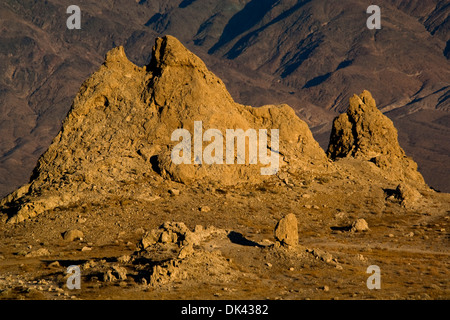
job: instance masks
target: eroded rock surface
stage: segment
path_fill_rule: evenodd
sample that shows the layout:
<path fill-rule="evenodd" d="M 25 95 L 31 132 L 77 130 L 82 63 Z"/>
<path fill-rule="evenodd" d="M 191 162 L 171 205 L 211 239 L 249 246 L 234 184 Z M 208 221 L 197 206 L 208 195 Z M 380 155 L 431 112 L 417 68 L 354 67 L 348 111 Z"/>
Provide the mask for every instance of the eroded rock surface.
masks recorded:
<path fill-rule="evenodd" d="M 349 106 L 347 112 L 342 114 L 334 120 L 329 144 L 327 152 L 328 157 L 334 160 L 345 157 L 350 157 L 370 161 L 388 173 L 389 177 L 423 186 L 424 182 L 423 178 L 417 170 L 417 164 L 409 157 L 405 153 L 398 143 L 398 136 L 397 131 L 390 119 L 385 116 L 377 109 L 375 101 L 369 91 L 366 90 L 358 96 L 356 95 L 350 98 Z"/>
<path fill-rule="evenodd" d="M 138 67 L 128 60 L 122 46 L 108 52 L 104 64 L 88 79 L 84 82 L 59 132 L 48 149 L 40 158 L 29 183 L 2 200 L 0 206 L 7 211 L 11 222 L 19 222 L 54 208 L 99 198 L 115 195 L 152 201 L 152 192 L 146 183 L 150 174 L 155 173 L 164 178 L 184 183 L 208 183 L 224 185 L 235 185 L 241 183 L 258 183 L 274 178 L 273 175 L 262 175 L 261 168 L 268 166 L 260 161 L 253 163 L 247 158 L 243 164 L 238 164 L 236 152 L 232 164 L 207 164 L 196 164 L 192 151 L 190 164 L 174 164 L 171 158 L 171 151 L 180 141 L 172 141 L 172 132 L 181 128 L 188 130 L 194 139 L 194 121 L 202 121 L 202 133 L 209 129 L 219 130 L 223 136 L 223 154 L 225 158 L 226 129 L 254 130 L 267 129 L 268 137 L 263 146 L 258 144 L 258 152 L 279 153 L 277 167 L 280 174 L 288 169 L 292 172 L 313 172 L 328 167 L 326 155 L 314 139 L 306 123 L 298 118 L 293 109 L 286 105 L 266 106 L 255 108 L 235 103 L 221 80 L 208 70 L 202 60 L 189 51 L 174 37 L 157 38 L 153 51 L 153 58 L 148 66 Z M 271 129 L 279 129 L 279 143 L 278 150 L 272 146 Z M 205 142 L 202 147 L 204 153 L 209 143 Z"/>

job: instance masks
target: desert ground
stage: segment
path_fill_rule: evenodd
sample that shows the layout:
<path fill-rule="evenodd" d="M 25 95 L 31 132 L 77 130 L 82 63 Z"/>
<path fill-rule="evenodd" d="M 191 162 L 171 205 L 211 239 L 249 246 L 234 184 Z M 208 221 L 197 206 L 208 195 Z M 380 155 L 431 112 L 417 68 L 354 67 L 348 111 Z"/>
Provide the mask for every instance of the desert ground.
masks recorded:
<path fill-rule="evenodd" d="M 343 170 L 319 177 L 279 178 L 261 185 L 236 187 L 190 186 L 164 180 L 156 174 L 150 175 L 147 182 L 155 196 L 145 201 L 132 200 L 111 196 L 109 200 L 56 209 L 18 224 L 0 223 L 0 299 L 329 299 L 446 299 L 450 298 L 449 237 L 449 195 L 431 191 L 422 193 L 422 205 L 412 209 L 406 209 L 378 183 L 370 170 L 359 163 L 361 176 L 356 180 L 345 172 L 345 167 L 358 165 L 355 160 L 344 159 L 335 163 Z M 181 222 L 195 234 L 202 234 L 187 257 L 180 256 L 180 243 L 159 239 L 144 250 L 142 244 L 147 232 L 165 225 L 169 229 L 172 222 Z M 297 246 L 285 246 L 274 238 L 274 229 L 278 221 L 290 212 L 297 217 L 299 241 Z M 69 289 L 67 269 L 70 265 L 78 265 L 81 271 L 81 289 Z M 370 274 L 366 273 L 369 265 L 377 265 L 380 269 L 381 288 L 369 290 L 366 283 Z M 365 231 L 350 230 L 353 221 L 361 218 L 367 221 L 369 229 Z M 82 235 L 64 239 L 65 231 L 80 230 Z"/>

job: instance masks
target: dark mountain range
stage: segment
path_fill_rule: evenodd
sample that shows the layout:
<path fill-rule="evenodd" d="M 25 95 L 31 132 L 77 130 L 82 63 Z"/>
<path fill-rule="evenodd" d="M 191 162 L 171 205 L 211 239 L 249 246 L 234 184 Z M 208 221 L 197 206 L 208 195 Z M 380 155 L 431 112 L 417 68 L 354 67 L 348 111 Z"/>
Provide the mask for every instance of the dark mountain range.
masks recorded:
<path fill-rule="evenodd" d="M 399 132 L 399 140 L 408 155 L 413 157 L 428 184 L 443 191 L 450 191 L 450 87 L 449 2 L 436 0 L 384 0 L 377 3 L 381 9 L 381 30 L 369 30 L 366 26 L 368 4 L 364 1 L 233 0 L 217 1 L 202 0 L 136 1 L 80 1 L 76 4 L 81 8 L 81 30 L 68 30 L 66 26 L 66 8 L 73 3 L 68 1 L 19 1 L 5 0 L 0 5 L 0 94 L 0 195 L 4 195 L 27 181 L 38 158 L 47 148 L 59 129 L 81 84 L 97 67 L 111 48 L 122 44 L 129 59 L 139 65 L 148 64 L 155 36 L 172 34 L 204 60 L 212 71 L 222 78 L 236 102 L 256 106 L 275 103 L 287 103 L 295 109 L 300 118 L 306 121 L 323 148 L 327 147 L 333 118 L 347 108 L 349 96 L 366 89 L 371 90 L 379 109 L 392 119 Z"/>

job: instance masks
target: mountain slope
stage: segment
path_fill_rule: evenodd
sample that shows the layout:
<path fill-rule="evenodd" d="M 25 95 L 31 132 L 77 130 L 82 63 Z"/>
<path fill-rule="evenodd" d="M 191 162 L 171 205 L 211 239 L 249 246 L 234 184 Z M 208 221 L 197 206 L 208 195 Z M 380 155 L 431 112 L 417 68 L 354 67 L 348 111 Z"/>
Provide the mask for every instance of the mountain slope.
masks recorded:
<path fill-rule="evenodd" d="M 386 1 L 379 3 L 382 8 L 382 29 L 374 31 L 366 29 L 366 3 L 359 1 L 280 1 L 270 0 L 265 1 L 247 1 L 244 7 L 231 6 L 232 1 L 228 2 L 236 13 L 232 15 L 232 10 L 227 11 L 230 17 L 226 23 L 215 16 L 223 12 L 225 4 L 216 5 L 203 1 L 196 1 L 188 6 L 173 7 L 153 18 L 148 25 L 157 32 L 173 34 L 188 44 L 191 40 L 210 54 L 227 58 L 254 71 L 261 71 L 272 76 L 273 83 L 277 80 L 293 88 L 296 95 L 306 96 L 308 101 L 325 109 L 343 111 L 351 94 L 349 88 L 359 91 L 370 86 L 374 95 L 379 97 L 380 109 L 401 107 L 407 105 L 412 108 L 434 108 L 448 110 L 449 104 L 444 98 L 449 94 L 449 84 L 450 72 L 448 63 L 443 54 L 448 23 L 444 18 L 448 13 L 448 7 L 439 2 L 428 17 L 423 12 L 425 6 L 430 11 L 434 1 L 429 1 L 426 5 L 417 1 L 406 6 Z M 200 6 L 208 6 L 201 12 L 213 14 L 207 19 L 199 15 L 189 23 L 189 28 L 182 29 L 181 15 L 189 17 L 199 10 Z M 422 17 L 413 16 L 421 9 Z M 222 30 L 219 36 L 215 35 L 215 30 Z"/>

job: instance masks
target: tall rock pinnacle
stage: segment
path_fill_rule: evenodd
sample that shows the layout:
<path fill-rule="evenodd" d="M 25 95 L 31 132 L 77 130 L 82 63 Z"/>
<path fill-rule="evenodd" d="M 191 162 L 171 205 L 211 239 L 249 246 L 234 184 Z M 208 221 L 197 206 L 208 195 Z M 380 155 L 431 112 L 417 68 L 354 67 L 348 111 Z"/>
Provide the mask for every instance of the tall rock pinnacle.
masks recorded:
<path fill-rule="evenodd" d="M 375 101 L 370 93 L 366 90 L 359 96 L 355 95 L 351 97 L 347 112 L 342 114 L 334 120 L 329 144 L 327 152 L 328 157 L 334 160 L 339 158 L 348 157 L 370 161 L 374 163 L 379 167 L 385 170 L 394 178 L 401 181 L 404 180 L 420 185 L 424 184 L 423 178 L 417 170 L 417 165 L 411 158 L 407 157 L 404 151 L 399 145 L 397 131 L 390 119 L 385 116 L 377 109 Z"/>

